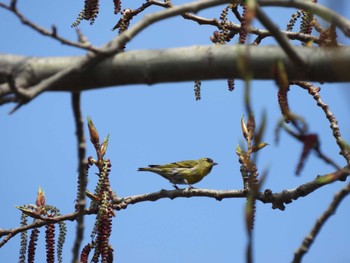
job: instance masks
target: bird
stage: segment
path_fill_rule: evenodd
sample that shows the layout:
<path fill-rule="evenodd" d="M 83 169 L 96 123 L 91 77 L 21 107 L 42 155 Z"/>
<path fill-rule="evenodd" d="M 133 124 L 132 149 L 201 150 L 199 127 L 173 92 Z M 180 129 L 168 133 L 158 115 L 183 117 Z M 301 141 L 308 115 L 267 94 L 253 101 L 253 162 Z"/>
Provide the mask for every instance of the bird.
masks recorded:
<path fill-rule="evenodd" d="M 218 164 L 210 158 L 201 158 L 197 160 L 187 160 L 161 165 L 149 165 L 148 167 L 138 168 L 138 171 L 147 171 L 159 174 L 160 175 L 171 182 L 174 188 L 179 189 L 177 184 L 185 184 L 189 185 L 189 188 L 195 188 L 191 185 L 200 181 L 207 175 L 211 172 L 213 166 Z"/>

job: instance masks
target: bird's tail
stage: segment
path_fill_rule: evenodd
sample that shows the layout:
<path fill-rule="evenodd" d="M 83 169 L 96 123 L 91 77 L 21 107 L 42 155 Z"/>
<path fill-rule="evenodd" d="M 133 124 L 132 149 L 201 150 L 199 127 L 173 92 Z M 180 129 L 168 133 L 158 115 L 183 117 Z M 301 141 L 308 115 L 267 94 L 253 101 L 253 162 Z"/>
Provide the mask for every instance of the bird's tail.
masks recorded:
<path fill-rule="evenodd" d="M 151 171 L 150 167 L 147 167 L 143 168 L 138 168 L 137 172 L 138 171 Z"/>

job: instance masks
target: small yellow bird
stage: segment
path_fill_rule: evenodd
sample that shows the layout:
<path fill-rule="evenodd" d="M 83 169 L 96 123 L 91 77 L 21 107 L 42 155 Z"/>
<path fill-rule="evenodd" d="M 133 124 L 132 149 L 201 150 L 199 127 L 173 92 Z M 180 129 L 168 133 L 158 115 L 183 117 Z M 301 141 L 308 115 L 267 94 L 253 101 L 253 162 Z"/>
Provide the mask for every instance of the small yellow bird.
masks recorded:
<path fill-rule="evenodd" d="M 188 160 L 161 165 L 149 165 L 149 167 L 142 168 L 138 168 L 138 171 L 148 171 L 156 173 L 160 175 L 171 182 L 176 189 L 178 189 L 177 184 L 188 184 L 193 189 L 192 185 L 200 181 L 207 175 L 211 172 L 213 166 L 218 164 L 209 158 L 202 158 L 197 160 Z"/>

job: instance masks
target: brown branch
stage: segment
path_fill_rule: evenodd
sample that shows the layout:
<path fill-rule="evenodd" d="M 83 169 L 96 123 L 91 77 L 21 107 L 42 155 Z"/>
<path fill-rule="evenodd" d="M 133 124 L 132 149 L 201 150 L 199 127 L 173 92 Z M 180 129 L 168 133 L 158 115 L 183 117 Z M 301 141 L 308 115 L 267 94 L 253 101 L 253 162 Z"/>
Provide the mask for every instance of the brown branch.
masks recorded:
<path fill-rule="evenodd" d="M 151 25 L 166 18 L 168 18 L 188 12 L 192 12 L 195 13 L 203 9 L 220 5 L 227 3 L 230 0 L 201 0 L 203 1 L 198 1 L 178 6 L 174 6 L 165 10 L 148 15 L 144 16 L 141 20 L 128 30 L 124 32 L 105 46 L 109 49 L 105 50 L 108 55 L 114 55 L 116 51 L 117 51 L 139 33 L 146 28 Z"/>
<path fill-rule="evenodd" d="M 305 129 L 299 129 L 298 132 L 293 131 L 290 127 L 281 122 L 282 126 L 278 126 L 277 129 L 281 127 L 291 136 L 297 140 L 302 143 L 304 143 L 304 139 L 306 135 L 310 135 L 307 131 L 306 127 L 302 127 Z M 341 169 L 341 166 L 337 164 L 334 160 L 321 151 L 319 143 L 314 145 L 312 145 L 312 150 L 316 151 L 317 156 L 326 163 L 330 165 L 334 168 L 338 170 Z M 310 83 L 298 81 L 293 81 L 295 82 L 291 82 L 291 84 L 304 83 L 308 85 L 312 85 Z M 293 126 L 296 127 L 298 126 Z"/>
<path fill-rule="evenodd" d="M 139 195 L 130 196 L 122 198 L 116 197 L 112 200 L 113 208 L 117 210 L 125 209 L 130 205 L 148 201 L 156 201 L 165 198 L 173 199 L 183 197 L 183 198 L 198 197 L 206 197 L 213 198 L 219 201 L 229 198 L 247 198 L 248 191 L 244 190 L 221 190 L 199 189 L 194 188 L 190 189 L 185 189 L 165 190 L 163 189 L 157 192 Z M 304 197 L 321 187 L 337 181 L 344 181 L 350 174 L 350 168 L 345 167 L 333 173 L 319 176 L 314 180 L 301 185 L 296 188 L 288 190 L 284 190 L 279 193 L 272 193 L 272 190 L 267 189 L 263 192 L 258 192 L 255 197 L 258 200 L 264 203 L 271 203 L 273 209 L 285 210 L 285 205 L 301 197 Z M 49 218 L 40 218 L 36 220 L 31 224 L 7 230 L 0 229 L 0 237 L 6 236 L 0 243 L 0 248 L 9 240 L 17 234 L 24 231 L 50 224 L 68 220 L 72 221 L 77 219 L 80 214 L 77 212 L 65 215 Z M 98 209 L 89 208 L 84 211 L 84 215 L 96 214 Z"/>
<path fill-rule="evenodd" d="M 153 1 L 146 1 L 146 2 L 142 4 L 139 8 L 135 9 L 127 9 L 122 12 L 122 18 L 120 18 L 120 19 L 112 29 L 113 30 L 114 30 L 121 27 L 125 22 L 125 17 L 129 23 L 135 16 L 136 16 L 143 11 L 149 7 L 153 5 Z M 127 16 L 125 16 L 125 13 L 127 13 Z"/>
<path fill-rule="evenodd" d="M 76 237 L 72 251 L 73 251 L 73 262 L 77 262 L 79 257 L 80 246 L 83 239 L 84 229 L 84 212 L 86 205 L 86 190 L 87 180 L 86 176 L 87 168 L 87 161 L 85 157 L 86 153 L 86 142 L 83 131 L 84 123 L 81 111 L 80 97 L 80 93 L 72 93 L 72 105 L 76 127 L 76 132 L 78 145 L 78 194 L 76 207 L 79 215 L 77 219 Z"/>
<path fill-rule="evenodd" d="M 315 224 L 309 233 L 304 239 L 300 247 L 295 251 L 294 256 L 293 263 L 297 263 L 301 262 L 302 258 L 308 251 L 319 233 L 322 228 L 330 217 L 335 214 L 336 210 L 339 206 L 341 202 L 344 198 L 350 194 L 350 183 L 343 188 L 338 192 L 334 196 L 333 200 L 329 206 L 324 212 L 317 220 Z"/>
<path fill-rule="evenodd" d="M 211 18 L 213 19 L 202 17 L 194 14 L 188 13 L 186 13 L 181 16 L 186 19 L 191 20 L 198 23 L 200 25 L 211 25 L 215 26 L 219 28 L 221 28 L 221 26 L 218 20 L 214 18 Z"/>
<path fill-rule="evenodd" d="M 194 188 L 190 189 L 185 189 L 165 190 L 163 189 L 159 191 L 151 193 L 131 196 L 126 197 L 122 198 L 117 197 L 112 201 L 114 205 L 114 209 L 118 210 L 125 209 L 130 205 L 140 203 L 140 202 L 151 201 L 153 202 L 164 198 L 168 198 L 172 200 L 176 198 L 185 197 L 183 198 L 188 198 L 196 196 L 199 197 L 208 197 L 213 198 L 219 201 L 226 198 L 237 198 L 246 197 L 247 194 L 245 190 L 215 190 Z"/>
<path fill-rule="evenodd" d="M 342 139 L 340 130 L 337 119 L 336 119 L 334 115 L 330 110 L 328 105 L 323 102 L 320 96 L 316 91 L 314 94 L 312 94 L 317 103 L 317 105 L 321 107 L 330 123 L 330 128 L 332 129 L 334 138 L 336 139 L 336 142 L 340 149 L 340 154 L 343 155 L 349 166 L 350 164 L 350 153 L 348 148 L 344 140 Z"/>
<path fill-rule="evenodd" d="M 219 201 L 228 198 L 247 198 L 247 191 L 243 190 L 219 190 L 199 189 L 195 189 L 161 190 L 162 191 L 146 194 L 138 195 L 121 198 L 115 198 L 113 201 L 114 205 L 114 209 L 118 210 L 125 209 L 130 205 L 146 201 L 156 201 L 165 198 L 173 199 L 181 197 L 189 198 L 190 197 L 196 196 L 213 198 Z M 350 174 L 350 168 L 345 167 L 333 173 L 319 176 L 314 180 L 301 185 L 296 188 L 288 190 L 285 190 L 279 193 L 272 193 L 272 190 L 267 189 L 263 192 L 257 192 L 256 199 L 264 203 L 271 203 L 273 209 L 285 210 L 285 205 L 301 197 L 304 197 L 321 187 L 339 180 L 342 181 Z"/>
<path fill-rule="evenodd" d="M 15 3 L 16 3 L 16 1 L 12 1 L 10 5 L 6 5 L 6 4 L 0 2 L 0 7 L 5 9 L 11 12 L 25 25 L 31 28 L 42 35 L 50 37 L 66 45 L 75 47 L 91 51 L 98 52 L 97 48 L 93 46 L 89 43 L 84 43 L 71 41 L 57 34 L 57 28 L 53 25 L 51 31 L 49 31 L 26 18 L 17 8 Z"/>
<path fill-rule="evenodd" d="M 337 169 L 340 169 L 340 166 L 332 159 L 324 153 L 321 151 L 320 147 L 314 147 L 314 149 L 318 157 L 325 162 L 325 163 L 330 165 Z"/>
<path fill-rule="evenodd" d="M 163 2 L 162 2 L 154 0 L 148 0 L 146 3 L 142 4 L 139 8 L 135 9 L 128 9 L 128 14 L 127 16 L 129 21 L 135 16 L 142 12 L 143 11 L 147 8 L 153 5 L 158 6 L 165 8 L 171 8 L 175 6 L 169 1 Z M 217 27 L 221 27 L 221 26 L 217 19 L 210 19 L 206 18 L 190 13 L 186 13 L 182 14 L 183 18 L 197 22 L 200 25 L 212 25 Z M 113 30 L 120 27 L 122 23 L 123 19 L 124 18 L 121 18 L 112 29 Z"/>
<path fill-rule="evenodd" d="M 194 21 L 200 25 L 211 25 L 221 29 L 222 27 L 221 23 L 215 18 L 207 18 L 190 13 L 183 13 L 183 18 Z M 298 32 L 279 31 L 286 35 L 289 39 L 294 40 L 298 40 L 306 42 L 307 41 L 311 41 L 315 43 L 319 43 L 319 37 L 310 35 Z M 261 38 L 270 37 L 274 35 L 268 30 L 259 29 L 249 26 L 248 25 L 246 29 L 248 33 L 257 35 Z M 231 30 L 230 35 L 229 33 L 230 38 L 239 32 L 241 28 L 241 24 L 236 24 L 232 22 L 228 22 L 226 27 Z M 174 6 L 169 2 L 162 2 L 151 0 L 149 0 L 148 3 L 160 6 L 165 8 L 169 8 Z"/>
<path fill-rule="evenodd" d="M 296 200 L 301 197 L 304 197 L 323 186 L 327 185 L 336 181 L 345 181 L 350 174 L 350 167 L 345 167 L 341 169 L 329 174 L 318 176 L 314 180 L 301 185 L 296 188 L 288 190 L 284 190 L 279 193 L 273 193 L 268 188 L 261 196 L 261 194 L 256 198 L 264 203 L 272 203 L 272 208 L 275 209 L 285 210 L 285 204 L 289 204 L 294 200 Z"/>
<path fill-rule="evenodd" d="M 324 112 L 330 124 L 330 127 L 332 130 L 333 135 L 340 150 L 340 154 L 344 157 L 348 164 L 349 166 L 350 164 L 350 153 L 349 148 L 346 143 L 341 136 L 340 128 L 339 127 L 338 122 L 334 115 L 330 110 L 328 105 L 322 101 L 321 97 L 317 88 L 314 88 L 312 84 L 300 81 L 296 81 L 292 83 L 294 83 L 307 90 L 308 90 L 309 94 L 313 96 L 314 100 L 317 102 L 317 106 L 321 107 L 321 108 Z"/>
<path fill-rule="evenodd" d="M 36 219 L 33 223 L 23 226 L 6 230 L 2 229 L 0 229 L 0 237 L 6 236 L 0 241 L 0 248 L 5 244 L 13 237 L 19 233 L 32 229 L 41 227 L 49 224 L 58 223 L 58 222 L 70 220 L 71 221 L 75 220 L 79 215 L 78 211 L 70 214 L 58 216 L 57 217 L 45 218 Z M 89 208 L 84 211 L 84 215 L 96 214 L 97 210 Z"/>
<path fill-rule="evenodd" d="M 319 37 L 311 35 L 298 32 L 294 32 L 281 30 L 280 32 L 285 35 L 291 40 L 297 40 L 305 42 L 307 41 L 311 41 L 315 43 L 319 43 Z M 272 37 L 273 35 L 270 31 L 253 27 L 247 27 L 246 29 L 248 33 L 256 35 L 262 39 L 268 37 Z M 227 26 L 227 27 L 231 32 L 229 33 L 229 37 L 232 38 L 232 36 L 238 33 L 241 28 L 241 25 L 233 23 L 234 22 L 229 22 Z M 221 25 L 217 27 L 221 29 Z"/>
<path fill-rule="evenodd" d="M 196 22 L 200 25 L 213 25 L 219 28 L 221 27 L 221 26 L 217 19 L 210 19 L 206 18 L 190 13 L 187 12 L 187 13 L 182 14 L 182 17 L 186 19 L 191 20 Z M 165 2 L 161 2 L 152 0 L 148 1 L 156 5 L 161 6 L 165 8 L 171 8 L 175 6 L 169 1 Z"/>

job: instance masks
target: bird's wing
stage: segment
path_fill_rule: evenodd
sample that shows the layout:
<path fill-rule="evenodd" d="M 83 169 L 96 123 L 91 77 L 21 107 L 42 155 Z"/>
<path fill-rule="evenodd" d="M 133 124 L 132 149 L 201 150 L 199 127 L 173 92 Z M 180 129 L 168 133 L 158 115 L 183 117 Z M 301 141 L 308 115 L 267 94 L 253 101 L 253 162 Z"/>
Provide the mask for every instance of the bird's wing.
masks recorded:
<path fill-rule="evenodd" d="M 163 165 L 149 165 L 149 167 L 154 168 L 162 168 L 160 169 L 167 168 L 191 168 L 196 165 L 196 162 L 192 160 L 184 160 L 186 161 L 175 162 Z"/>
<path fill-rule="evenodd" d="M 190 160 L 186 160 L 184 161 L 171 163 L 170 165 L 174 166 L 172 168 L 174 167 L 179 168 L 191 168 L 195 166 L 197 164 L 196 161 Z"/>

